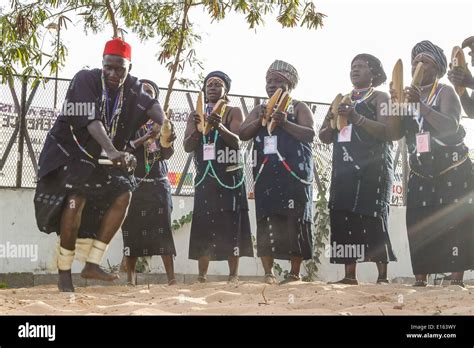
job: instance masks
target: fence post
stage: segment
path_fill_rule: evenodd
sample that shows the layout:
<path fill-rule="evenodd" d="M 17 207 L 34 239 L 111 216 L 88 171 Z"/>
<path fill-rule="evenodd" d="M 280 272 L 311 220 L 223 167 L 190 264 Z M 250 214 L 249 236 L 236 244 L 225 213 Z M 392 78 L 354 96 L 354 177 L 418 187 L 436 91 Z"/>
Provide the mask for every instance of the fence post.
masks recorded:
<path fill-rule="evenodd" d="M 26 111 L 26 103 L 27 85 L 28 81 L 26 77 L 22 77 L 22 81 L 21 96 L 20 109 L 18 113 L 19 117 L 18 121 L 19 123 L 19 128 L 18 149 L 17 166 L 16 187 L 21 188 L 22 178 L 23 156 L 24 140 L 25 133 Z"/>

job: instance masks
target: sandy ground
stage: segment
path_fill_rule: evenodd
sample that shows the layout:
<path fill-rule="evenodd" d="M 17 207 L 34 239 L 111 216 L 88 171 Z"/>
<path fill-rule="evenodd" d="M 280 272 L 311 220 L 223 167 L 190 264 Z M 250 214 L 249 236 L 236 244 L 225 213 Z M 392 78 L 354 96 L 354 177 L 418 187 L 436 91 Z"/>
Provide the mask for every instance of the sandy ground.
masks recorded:
<path fill-rule="evenodd" d="M 257 282 L 242 282 L 235 286 L 220 281 L 206 284 L 179 285 L 170 287 L 166 285 L 140 285 L 135 287 L 119 286 L 101 286 L 77 287 L 75 294 L 59 293 L 55 285 L 37 286 L 32 288 L 6 289 L 0 290 L 0 314 L 15 315 L 184 315 L 270 315 L 274 314 L 289 315 L 474 315 L 474 285 L 463 288 L 456 286 L 414 288 L 407 285 L 397 284 L 384 285 L 364 284 L 357 286 L 329 285 L 319 282 L 310 283 L 298 282 L 282 285 L 267 285 Z"/>

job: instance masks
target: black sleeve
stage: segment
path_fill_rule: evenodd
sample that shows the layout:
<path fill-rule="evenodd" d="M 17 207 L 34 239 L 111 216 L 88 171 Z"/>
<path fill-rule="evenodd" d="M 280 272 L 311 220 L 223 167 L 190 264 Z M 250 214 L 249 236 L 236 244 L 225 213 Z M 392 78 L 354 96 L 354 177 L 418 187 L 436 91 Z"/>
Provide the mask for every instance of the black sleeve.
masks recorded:
<path fill-rule="evenodd" d="M 80 70 L 74 77 L 69 86 L 65 102 L 62 112 L 62 117 L 66 118 L 68 123 L 75 129 L 85 128 L 92 121 L 101 119 L 100 111 L 101 89 L 100 72 L 93 70 Z"/>

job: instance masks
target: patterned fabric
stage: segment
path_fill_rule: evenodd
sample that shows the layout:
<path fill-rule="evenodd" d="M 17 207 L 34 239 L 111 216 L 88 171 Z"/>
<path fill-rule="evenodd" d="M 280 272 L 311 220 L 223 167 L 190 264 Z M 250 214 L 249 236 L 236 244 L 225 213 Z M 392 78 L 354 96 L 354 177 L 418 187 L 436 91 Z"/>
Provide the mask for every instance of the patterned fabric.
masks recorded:
<path fill-rule="evenodd" d="M 362 128 L 352 124 L 352 134 L 350 142 L 338 142 L 336 132 L 334 136 L 333 143 L 332 170 L 329 205 L 330 209 L 350 212 L 372 217 L 384 216 L 388 214 L 393 172 L 393 165 L 392 142 L 379 141 L 368 133 Z M 364 101 L 356 105 L 356 111 L 369 119 L 376 120 L 376 107 L 372 104 Z"/>
<path fill-rule="evenodd" d="M 283 260 L 289 260 L 293 257 L 301 257 L 305 260 L 312 259 L 312 248 L 313 244 L 312 237 L 312 223 L 294 216 L 278 215 L 273 215 L 257 221 L 257 253 L 259 257 L 266 256 L 270 256 L 276 259 Z"/>
<path fill-rule="evenodd" d="M 406 137 L 411 172 L 409 176 L 407 194 L 407 208 L 421 207 L 442 205 L 455 203 L 467 195 L 466 203 L 471 205 L 474 198 L 474 185 L 472 173 L 472 164 L 468 156 L 468 149 L 463 141 L 465 134 L 464 128 L 460 125 L 456 132 L 448 132 L 440 133 L 427 122 L 423 121 L 421 128 L 416 119 L 405 117 L 403 125 Z M 429 132 L 431 140 L 431 152 L 418 153 L 416 149 L 416 134 L 421 131 Z M 433 109 L 439 112 L 439 98 L 435 97 L 432 105 Z M 464 162 L 450 170 L 445 171 L 465 158 Z M 437 97 L 444 86 L 440 85 L 436 93 Z"/>
<path fill-rule="evenodd" d="M 231 256 L 253 256 L 250 225 L 248 214 L 248 204 L 245 184 L 233 190 L 222 187 L 213 175 L 209 172 L 201 183 L 195 187 L 194 204 L 189 250 L 189 258 L 196 259 L 202 256 L 208 256 L 212 260 L 226 260 Z M 215 138 L 216 160 L 212 161 L 216 174 L 223 183 L 229 186 L 233 186 L 240 182 L 243 174 L 241 170 L 225 171 L 228 167 L 236 164 L 239 156 L 234 156 L 235 162 L 230 155 L 227 159 L 225 154 L 237 153 L 227 145 L 220 136 L 215 137 L 217 131 L 213 130 L 207 135 L 208 142 L 213 143 Z M 196 168 L 195 185 L 203 178 L 208 162 L 203 160 L 203 140 L 200 136 L 200 142 L 195 152 L 194 162 Z M 231 121 L 228 116 L 226 125 L 228 129 Z M 226 113 L 231 113 L 231 107 L 227 107 Z"/>
<path fill-rule="evenodd" d="M 127 216 L 122 227 L 122 232 L 124 244 L 124 255 L 129 256 L 175 255 L 176 253 L 172 232 L 171 220 L 172 206 L 171 188 L 168 180 L 161 180 L 157 178 L 152 182 L 142 182 L 139 187 L 133 194 Z"/>
<path fill-rule="evenodd" d="M 229 93 L 231 86 L 231 82 L 232 82 L 229 76 L 223 72 L 221 71 L 214 71 L 210 73 L 205 77 L 204 82 L 203 90 L 204 90 L 208 80 L 214 77 L 216 77 L 223 81 L 225 85 L 227 93 L 228 91 Z"/>
<path fill-rule="evenodd" d="M 446 73 L 447 67 L 447 59 L 442 49 L 431 42 L 427 40 L 418 43 L 413 47 L 411 57 L 413 61 L 416 56 L 422 53 L 426 54 L 433 58 L 438 67 L 438 77 L 441 78 Z"/>
<path fill-rule="evenodd" d="M 269 158 L 255 185 L 255 200 L 257 221 L 272 215 L 279 215 L 294 216 L 310 222 L 312 221 L 312 186 L 301 183 L 290 174 L 279 160 L 277 154 L 264 155 L 264 145 L 265 137 L 269 135 L 266 127 L 261 127 L 255 138 L 253 143 L 257 158 L 257 162 L 252 171 L 255 179 L 265 158 Z M 312 144 L 300 142 L 280 127 L 276 127 L 272 135 L 277 136 L 277 146 L 278 150 L 289 166 L 300 178 L 309 182 L 313 180 L 313 169 Z M 288 108 L 287 118 L 288 122 L 296 123 L 296 116 L 294 112 L 295 103 Z"/>
<path fill-rule="evenodd" d="M 279 160 L 277 154 L 264 154 L 264 145 L 265 137 L 269 135 L 266 127 L 261 127 L 255 138 L 253 143 L 257 158 L 257 162 L 253 169 L 254 178 L 256 178 L 265 159 L 267 160 L 255 185 L 255 197 L 257 228 L 257 250 L 259 256 L 273 256 L 274 258 L 287 260 L 294 256 L 299 256 L 310 260 L 312 253 L 312 221 L 313 213 L 312 209 L 313 197 L 312 184 L 306 185 L 292 176 Z M 312 147 L 310 143 L 300 142 L 280 127 L 276 127 L 272 135 L 277 137 L 277 146 L 278 150 L 289 166 L 300 178 L 309 182 L 313 182 L 313 168 Z M 287 118 L 288 122 L 296 123 L 296 115 L 294 109 L 298 102 L 294 102 L 287 110 Z"/>
<path fill-rule="evenodd" d="M 474 226 L 473 205 L 466 204 L 466 200 L 462 199 L 456 204 L 406 208 L 406 214 L 407 229 L 413 274 L 429 274 L 466 271 L 474 269 Z"/>
<path fill-rule="evenodd" d="M 290 64 L 280 60 L 275 60 L 270 66 L 266 74 L 267 78 L 272 73 L 276 74 L 285 79 L 289 83 L 289 87 L 291 90 L 295 88 L 299 80 L 299 77 L 296 69 Z"/>
<path fill-rule="evenodd" d="M 331 255 L 330 262 L 338 264 L 350 264 L 358 262 L 375 262 L 386 263 L 397 260 L 393 251 L 388 231 L 388 216 L 371 217 L 346 211 L 330 210 L 330 220 L 331 230 L 330 239 Z M 344 253 L 337 254 L 340 250 L 344 250 Z"/>
<path fill-rule="evenodd" d="M 403 123 L 410 159 L 410 174 L 408 180 L 406 223 L 413 270 L 414 274 L 427 274 L 463 271 L 474 268 L 474 181 L 472 163 L 467 156 L 468 150 L 463 141 L 465 132 L 461 125 L 455 132 L 439 132 L 423 119 L 421 114 L 421 120 L 409 118 L 405 118 Z M 431 141 L 431 152 L 418 153 L 416 149 L 416 134 L 421 131 L 429 132 Z M 431 107 L 439 112 L 439 93 L 444 86 L 440 85 Z M 450 117 L 459 121 L 459 115 L 445 115 Z"/>

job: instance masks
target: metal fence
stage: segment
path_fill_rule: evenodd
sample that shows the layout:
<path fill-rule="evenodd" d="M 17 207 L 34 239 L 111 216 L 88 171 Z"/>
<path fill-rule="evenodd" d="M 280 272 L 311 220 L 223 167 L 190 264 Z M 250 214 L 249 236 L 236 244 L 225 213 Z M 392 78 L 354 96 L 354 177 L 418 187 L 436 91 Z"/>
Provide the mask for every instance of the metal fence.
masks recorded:
<path fill-rule="evenodd" d="M 54 123 L 56 116 L 56 108 L 60 107 L 65 97 L 70 80 L 64 79 L 48 79 L 33 86 L 33 80 L 17 77 L 10 80 L 5 84 L 0 84 L 0 187 L 23 187 L 30 188 L 35 187 L 37 171 L 37 161 L 47 134 Z M 192 154 L 185 153 L 182 145 L 186 123 L 189 114 L 194 108 L 197 98 L 197 91 L 176 89 L 172 92 L 170 103 L 171 119 L 175 125 L 177 137 L 174 156 L 169 160 L 169 178 L 175 195 L 192 195 L 194 191 L 193 182 L 195 171 L 192 161 Z M 316 178 L 314 184 L 316 190 L 320 190 L 329 183 L 331 171 L 332 146 L 324 144 L 315 139 L 314 145 L 314 155 Z M 402 141 L 394 145 L 395 157 L 396 161 L 395 180 L 393 188 L 392 204 L 402 205 L 407 168 L 406 159 L 406 151 L 399 151 L 404 146 Z M 229 95 L 231 105 L 240 107 L 246 117 L 253 107 L 261 103 L 266 98 L 253 96 L 237 95 Z M 305 101 L 314 114 L 315 128 L 319 128 L 329 108 L 329 104 Z M 245 168 L 247 190 L 250 194 L 253 190 L 252 166 L 248 162 Z M 243 142 L 242 147 L 243 152 L 250 153 L 251 142 Z M 162 103 L 166 92 L 164 88 L 159 95 Z M 55 106 L 55 100 L 60 101 Z"/>

